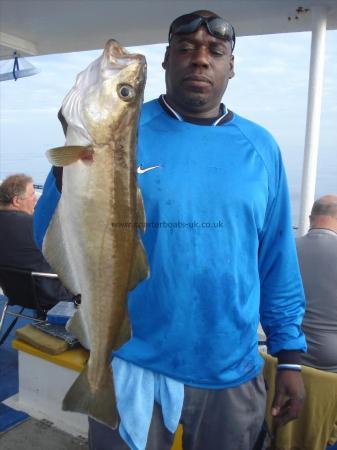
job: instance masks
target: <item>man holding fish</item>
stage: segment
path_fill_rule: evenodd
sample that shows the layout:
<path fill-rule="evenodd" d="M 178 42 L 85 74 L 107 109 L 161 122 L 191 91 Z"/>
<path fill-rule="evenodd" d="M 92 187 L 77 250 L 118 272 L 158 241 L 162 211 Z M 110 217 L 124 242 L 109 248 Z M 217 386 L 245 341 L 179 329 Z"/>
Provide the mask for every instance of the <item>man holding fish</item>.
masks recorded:
<path fill-rule="evenodd" d="M 91 351 L 88 367 L 71 388 L 64 401 L 64 409 L 89 414 L 89 441 L 91 450 L 124 449 L 170 450 L 178 422 L 183 424 L 183 450 L 248 450 L 254 448 L 264 420 L 266 395 L 262 371 L 263 361 L 258 352 L 257 327 L 260 320 L 266 334 L 269 351 L 279 359 L 272 412 L 276 425 L 282 425 L 298 416 L 304 399 L 304 390 L 300 372 L 300 353 L 306 350 L 305 339 L 300 327 L 304 310 L 304 298 L 292 231 L 287 183 L 279 149 L 271 135 L 261 127 L 233 113 L 221 101 L 229 80 L 234 76 L 234 58 L 235 34 L 232 26 L 212 11 L 198 11 L 177 18 L 171 25 L 163 66 L 166 73 L 166 94 L 142 106 L 138 131 L 137 164 L 133 164 L 137 119 L 144 81 L 143 60 L 137 55 L 128 55 L 117 43 L 107 44 L 102 59 L 80 74 L 74 87 L 63 103 L 61 118 L 68 127 L 66 147 L 49 151 L 50 160 L 64 170 L 54 168 L 47 180 L 44 194 L 37 208 L 36 223 L 37 237 L 50 263 L 71 291 L 82 294 L 82 306 L 70 327 Z M 108 350 L 114 351 L 112 385 Z M 147 262 L 140 239 L 141 232 L 150 271 L 148 279 Z M 142 196 L 135 186 L 136 171 Z M 118 415 L 115 409 L 114 392 L 116 396 Z"/>

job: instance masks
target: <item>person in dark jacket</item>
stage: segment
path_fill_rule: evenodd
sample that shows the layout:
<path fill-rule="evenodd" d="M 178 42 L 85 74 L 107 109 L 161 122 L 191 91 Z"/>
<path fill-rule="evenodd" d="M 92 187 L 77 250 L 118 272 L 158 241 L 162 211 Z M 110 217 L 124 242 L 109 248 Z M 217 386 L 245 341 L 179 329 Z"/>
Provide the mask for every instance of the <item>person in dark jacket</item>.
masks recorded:
<path fill-rule="evenodd" d="M 32 178 L 24 174 L 16 174 L 8 177 L 4 180 L 0 186 L 0 265 L 21 269 L 25 269 L 38 272 L 51 273 L 53 272 L 51 268 L 36 245 L 33 236 L 33 215 L 36 202 L 36 195 Z M 69 300 L 71 295 L 58 280 L 51 281 L 50 279 L 36 278 L 37 294 L 44 308 L 48 310 L 57 303 L 62 300 Z"/>

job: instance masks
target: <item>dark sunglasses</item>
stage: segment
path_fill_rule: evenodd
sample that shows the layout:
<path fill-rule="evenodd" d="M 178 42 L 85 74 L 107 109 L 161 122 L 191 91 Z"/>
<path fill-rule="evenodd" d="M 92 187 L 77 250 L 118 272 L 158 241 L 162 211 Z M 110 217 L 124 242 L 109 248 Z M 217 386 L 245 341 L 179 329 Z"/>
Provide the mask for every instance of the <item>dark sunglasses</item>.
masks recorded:
<path fill-rule="evenodd" d="M 172 23 L 169 30 L 168 42 L 170 42 L 174 34 L 189 34 L 195 32 L 200 26 L 205 25 L 207 28 L 209 34 L 215 37 L 231 42 L 231 47 L 233 52 L 235 45 L 235 32 L 233 26 L 220 17 L 216 17 L 212 16 L 208 17 L 204 17 L 194 13 L 190 13 L 181 16 L 175 19 Z"/>

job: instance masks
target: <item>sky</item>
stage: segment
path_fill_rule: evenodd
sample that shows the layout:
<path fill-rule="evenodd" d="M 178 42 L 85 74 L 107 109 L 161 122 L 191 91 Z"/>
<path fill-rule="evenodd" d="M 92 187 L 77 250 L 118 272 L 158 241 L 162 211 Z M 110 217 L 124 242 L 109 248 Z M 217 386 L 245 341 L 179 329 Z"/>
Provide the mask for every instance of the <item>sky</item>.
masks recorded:
<path fill-rule="evenodd" d="M 311 33 L 292 33 L 238 38 L 235 50 L 235 77 L 230 81 L 223 100 L 227 107 L 237 113 L 266 127 L 274 136 L 280 145 L 288 176 L 291 195 L 294 221 L 296 222 L 298 215 L 305 132 L 311 37 Z M 77 74 L 101 54 L 101 50 L 86 52 L 62 54 L 26 58 L 41 71 L 35 76 L 10 81 L 0 82 L 0 180 L 12 173 L 23 172 L 33 175 L 35 183 L 43 183 L 50 167 L 45 155 L 47 148 L 64 145 L 64 137 L 56 116 L 64 97 L 73 85 Z M 337 192 L 337 31 L 327 31 L 326 50 L 317 182 L 316 187 L 316 198 L 326 193 Z M 146 56 L 148 65 L 148 75 L 145 93 L 145 101 L 157 97 L 165 91 L 164 72 L 161 66 L 165 49 L 164 43 L 150 46 L 130 47 L 130 50 L 142 53 Z"/>

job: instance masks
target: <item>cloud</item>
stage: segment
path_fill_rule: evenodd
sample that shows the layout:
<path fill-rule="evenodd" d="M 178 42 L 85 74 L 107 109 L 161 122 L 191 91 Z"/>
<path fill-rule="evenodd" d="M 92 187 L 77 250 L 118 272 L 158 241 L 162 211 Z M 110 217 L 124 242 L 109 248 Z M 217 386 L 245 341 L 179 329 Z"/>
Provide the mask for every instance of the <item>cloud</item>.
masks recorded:
<path fill-rule="evenodd" d="M 271 61 L 269 65 L 255 67 L 251 67 L 249 70 L 250 73 L 254 75 L 284 75 L 286 72 L 286 63 L 282 61 L 276 61 L 278 62 Z"/>

